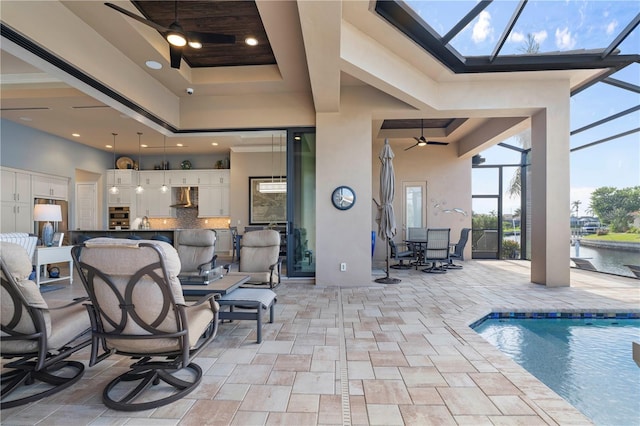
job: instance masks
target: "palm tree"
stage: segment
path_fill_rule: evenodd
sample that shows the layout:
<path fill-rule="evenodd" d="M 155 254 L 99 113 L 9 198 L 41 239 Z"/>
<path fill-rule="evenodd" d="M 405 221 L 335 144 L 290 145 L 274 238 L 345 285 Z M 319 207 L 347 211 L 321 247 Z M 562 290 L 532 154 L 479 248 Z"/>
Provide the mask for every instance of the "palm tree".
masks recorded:
<path fill-rule="evenodd" d="M 579 216 L 579 206 L 583 203 L 579 200 L 577 200 L 572 203 L 572 210 L 575 210 L 576 214 L 576 218 L 580 217 Z"/>

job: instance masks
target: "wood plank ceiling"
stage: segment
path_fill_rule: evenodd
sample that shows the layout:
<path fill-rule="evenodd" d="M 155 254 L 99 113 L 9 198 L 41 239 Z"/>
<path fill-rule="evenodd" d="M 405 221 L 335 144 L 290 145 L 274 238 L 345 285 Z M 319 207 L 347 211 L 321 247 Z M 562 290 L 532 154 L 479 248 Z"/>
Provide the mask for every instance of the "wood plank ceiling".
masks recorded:
<path fill-rule="evenodd" d="M 186 32 L 191 31 L 235 35 L 236 43 L 232 45 L 226 44 L 206 44 L 200 49 L 194 49 L 186 47 L 183 51 L 183 58 L 191 68 L 231 66 L 264 65 L 277 64 L 255 2 L 251 1 L 230 1 L 207 0 L 203 1 L 177 1 L 177 20 Z M 170 1 L 134 1 L 132 2 L 145 17 L 162 26 L 169 27 L 176 19 L 176 2 Z M 248 37 L 255 37 L 258 41 L 258 46 L 249 46 L 243 41 Z"/>

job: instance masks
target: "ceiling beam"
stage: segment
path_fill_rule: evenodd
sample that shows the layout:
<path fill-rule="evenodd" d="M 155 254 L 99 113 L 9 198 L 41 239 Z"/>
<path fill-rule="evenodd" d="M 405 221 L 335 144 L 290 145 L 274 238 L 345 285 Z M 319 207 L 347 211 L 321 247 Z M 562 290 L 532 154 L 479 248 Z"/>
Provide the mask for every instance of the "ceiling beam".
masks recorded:
<path fill-rule="evenodd" d="M 298 1 L 298 9 L 304 44 L 315 109 L 317 113 L 338 112 L 340 105 L 340 47 L 342 12 L 341 2 L 324 1 L 326 2 Z"/>

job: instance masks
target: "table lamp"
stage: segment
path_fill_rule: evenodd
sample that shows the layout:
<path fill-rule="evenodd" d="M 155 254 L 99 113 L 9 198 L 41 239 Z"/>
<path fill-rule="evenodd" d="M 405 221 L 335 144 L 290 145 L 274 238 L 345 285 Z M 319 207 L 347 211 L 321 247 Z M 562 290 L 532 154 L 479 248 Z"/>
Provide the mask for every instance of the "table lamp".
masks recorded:
<path fill-rule="evenodd" d="M 62 220 L 61 206 L 54 204 L 36 204 L 34 210 L 34 220 L 40 222 L 46 222 L 42 229 L 42 241 L 44 246 L 51 246 L 53 239 L 53 227 L 50 221 L 58 222 Z"/>

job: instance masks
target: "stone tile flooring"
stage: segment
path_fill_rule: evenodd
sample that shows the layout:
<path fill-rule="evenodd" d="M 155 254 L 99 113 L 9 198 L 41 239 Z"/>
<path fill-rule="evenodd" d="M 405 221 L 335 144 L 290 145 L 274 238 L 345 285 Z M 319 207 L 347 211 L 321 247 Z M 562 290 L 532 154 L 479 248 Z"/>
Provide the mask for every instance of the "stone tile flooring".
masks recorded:
<path fill-rule="evenodd" d="M 130 360 L 116 355 L 87 370 L 80 382 L 61 393 L 26 406 L 1 411 L 2 425 L 230 425 L 422 425 L 589 424 L 589 420 L 523 369 L 477 335 L 468 325 L 491 311 L 577 311 L 638 312 L 640 307 L 640 280 L 572 270 L 570 288 L 551 288 L 529 283 L 529 262 L 516 261 L 465 261 L 463 269 L 438 275 L 412 270 L 392 271 L 392 275 L 402 279 L 401 284 L 348 288 L 322 287 L 290 281 L 277 288 L 276 323 L 264 322 L 263 343 L 256 344 L 255 322 L 241 321 L 221 324 L 219 335 L 196 360 L 205 373 L 197 390 L 178 402 L 157 409 L 132 413 L 109 410 L 100 402 L 103 385 L 125 370 Z M 71 287 L 44 294 L 52 305 L 83 293 L 79 279 Z M 87 362 L 87 349 L 74 357 Z"/>

